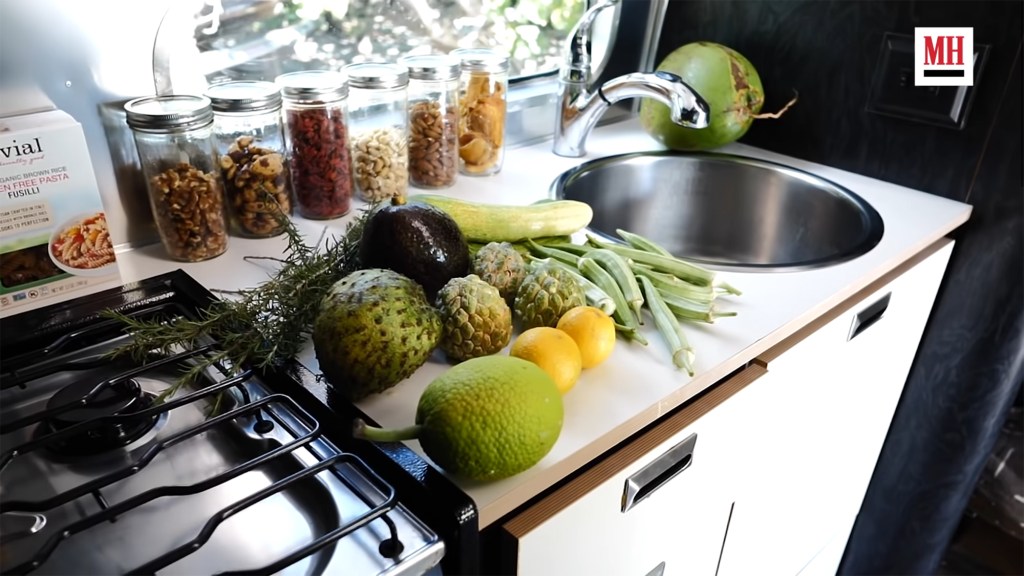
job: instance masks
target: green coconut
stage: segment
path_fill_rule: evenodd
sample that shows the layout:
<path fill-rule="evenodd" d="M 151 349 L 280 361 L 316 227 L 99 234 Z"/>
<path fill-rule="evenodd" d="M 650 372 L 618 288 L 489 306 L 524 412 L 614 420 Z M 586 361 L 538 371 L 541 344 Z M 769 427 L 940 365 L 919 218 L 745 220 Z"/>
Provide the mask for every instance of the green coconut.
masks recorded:
<path fill-rule="evenodd" d="M 707 101 L 710 108 L 709 125 L 702 129 L 685 128 L 671 121 L 669 107 L 650 98 L 642 100 L 640 108 L 641 125 L 650 135 L 670 149 L 687 151 L 715 149 L 735 141 L 745 134 L 755 118 L 778 117 L 791 103 L 777 114 L 759 114 L 764 102 L 764 92 L 760 77 L 750 61 L 733 49 L 720 44 L 702 41 L 683 45 L 672 52 L 658 65 L 657 70 L 676 74 Z"/>

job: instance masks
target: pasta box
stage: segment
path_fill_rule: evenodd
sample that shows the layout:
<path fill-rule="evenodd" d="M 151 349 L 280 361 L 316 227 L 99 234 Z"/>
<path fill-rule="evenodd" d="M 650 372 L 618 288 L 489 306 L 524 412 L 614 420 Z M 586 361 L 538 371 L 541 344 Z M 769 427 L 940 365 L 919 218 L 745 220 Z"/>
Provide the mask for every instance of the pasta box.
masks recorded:
<path fill-rule="evenodd" d="M 121 281 L 101 199 L 81 125 L 61 109 L 0 118 L 0 318 L 99 289 L 119 285 Z"/>

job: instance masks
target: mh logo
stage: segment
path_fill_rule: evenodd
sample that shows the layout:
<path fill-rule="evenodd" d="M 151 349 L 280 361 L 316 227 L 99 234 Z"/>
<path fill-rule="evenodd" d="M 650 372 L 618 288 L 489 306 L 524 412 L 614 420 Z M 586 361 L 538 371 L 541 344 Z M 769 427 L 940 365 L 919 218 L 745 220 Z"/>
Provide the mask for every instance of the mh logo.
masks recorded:
<path fill-rule="evenodd" d="M 973 86 L 974 59 L 973 28 L 967 27 L 929 27 L 915 29 L 915 86 Z"/>

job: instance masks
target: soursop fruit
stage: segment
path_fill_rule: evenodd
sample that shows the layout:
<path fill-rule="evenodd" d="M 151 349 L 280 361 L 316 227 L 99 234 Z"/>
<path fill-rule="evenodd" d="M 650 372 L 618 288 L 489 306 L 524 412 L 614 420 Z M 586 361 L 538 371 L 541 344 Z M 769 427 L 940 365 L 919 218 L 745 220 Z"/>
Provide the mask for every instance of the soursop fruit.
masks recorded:
<path fill-rule="evenodd" d="M 394 271 L 383 269 L 366 269 L 353 272 L 336 283 L 324 300 L 313 328 L 312 338 L 317 359 L 323 373 L 341 395 L 351 400 L 358 400 L 391 387 L 410 375 L 426 361 L 440 340 L 441 324 L 438 314 L 427 299 L 423 288 L 416 282 Z"/>
<path fill-rule="evenodd" d="M 539 266 L 527 275 L 517 292 L 514 306 L 515 314 L 522 326 L 522 330 L 543 326 L 556 327 L 558 321 L 564 313 L 575 307 L 585 305 L 585 295 L 583 287 L 568 271 L 552 265 Z"/>
<path fill-rule="evenodd" d="M 510 306 L 514 303 L 517 290 L 528 273 L 528 267 L 522 255 L 509 242 L 490 242 L 479 249 L 474 256 L 471 265 L 471 273 L 479 276 L 482 280 L 498 289 L 500 294 Z"/>
<path fill-rule="evenodd" d="M 442 331 L 440 346 L 451 359 L 459 362 L 473 358 L 493 354 L 501 350 L 510 341 L 512 329 L 512 317 L 511 310 L 496 288 L 475 275 L 450 279 L 438 293 L 435 305 L 440 312 Z"/>

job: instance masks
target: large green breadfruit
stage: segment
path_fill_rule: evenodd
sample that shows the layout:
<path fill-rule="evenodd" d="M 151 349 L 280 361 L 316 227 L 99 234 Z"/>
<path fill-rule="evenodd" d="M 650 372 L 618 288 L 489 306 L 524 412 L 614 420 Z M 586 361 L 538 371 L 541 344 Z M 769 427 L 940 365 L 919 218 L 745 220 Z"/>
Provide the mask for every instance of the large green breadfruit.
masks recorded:
<path fill-rule="evenodd" d="M 752 64 L 738 52 L 720 44 L 709 42 L 693 42 L 674 50 L 658 65 L 657 70 L 676 74 L 706 100 L 710 107 L 709 126 L 702 129 L 687 128 L 672 123 L 668 106 L 649 98 L 643 100 L 640 107 L 640 117 L 643 128 L 652 136 L 670 149 L 687 151 L 715 149 L 735 141 L 745 134 L 760 111 L 764 101 L 764 93 L 760 77 Z"/>

